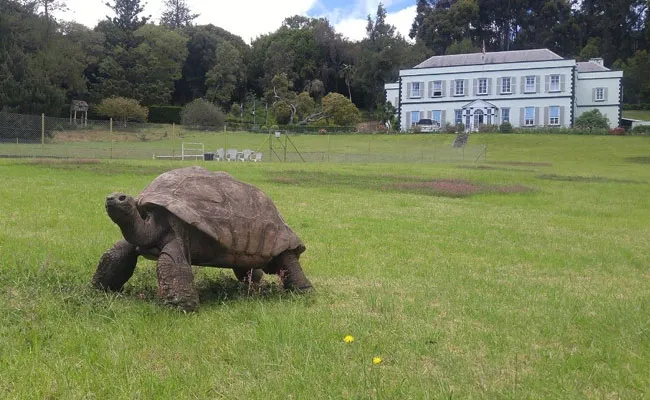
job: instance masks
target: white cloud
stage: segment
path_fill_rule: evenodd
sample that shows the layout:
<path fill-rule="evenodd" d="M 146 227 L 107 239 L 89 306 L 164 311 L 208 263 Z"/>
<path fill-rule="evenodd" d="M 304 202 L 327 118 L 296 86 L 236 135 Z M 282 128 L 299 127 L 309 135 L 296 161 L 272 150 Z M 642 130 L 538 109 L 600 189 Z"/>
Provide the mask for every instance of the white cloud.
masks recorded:
<path fill-rule="evenodd" d="M 346 18 L 334 23 L 335 30 L 351 40 L 357 41 L 362 39 L 366 36 L 367 15 L 364 17 Z M 408 39 L 408 35 L 416 15 L 416 6 L 411 6 L 395 12 L 387 14 L 386 21 L 389 24 L 393 25 L 402 36 Z M 373 19 L 377 9 L 370 14 Z"/>
<path fill-rule="evenodd" d="M 225 2 L 198 0 L 188 0 L 188 5 L 193 12 L 201 14 L 194 22 L 200 24 L 213 24 L 242 37 L 248 44 L 260 35 L 272 32 L 278 29 L 285 18 L 295 15 L 326 16 L 338 32 L 352 40 L 361 40 L 365 36 L 366 20 L 367 15 L 375 16 L 379 0 L 358 0 L 345 9 L 326 10 L 326 1 L 310 0 L 285 0 L 275 1 L 261 0 L 233 1 Z M 73 20 L 92 28 L 100 21 L 113 13 L 105 4 L 106 0 L 65 0 L 69 10 L 65 13 L 58 12 L 58 17 L 67 20 Z M 416 12 L 416 6 L 410 6 L 399 11 L 387 14 L 387 22 L 395 26 L 403 36 L 407 37 Z M 150 15 L 157 23 L 163 8 L 163 0 L 147 0 L 144 15 Z M 404 0 L 387 0 L 382 3 L 388 8 L 392 4 L 401 4 Z"/>

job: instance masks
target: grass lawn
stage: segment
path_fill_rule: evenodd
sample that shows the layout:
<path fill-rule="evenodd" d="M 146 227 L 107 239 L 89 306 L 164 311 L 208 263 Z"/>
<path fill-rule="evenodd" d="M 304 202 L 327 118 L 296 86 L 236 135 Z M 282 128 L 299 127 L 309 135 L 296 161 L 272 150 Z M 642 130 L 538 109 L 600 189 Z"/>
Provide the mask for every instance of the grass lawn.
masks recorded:
<path fill-rule="evenodd" d="M 235 281 L 231 271 L 199 267 L 194 271 L 201 298 L 200 312 L 186 315 L 158 303 L 154 262 L 142 260 L 122 294 L 104 294 L 91 289 L 89 283 L 100 255 L 122 235 L 104 212 L 104 196 L 116 190 L 137 194 L 160 172 L 192 162 L 113 160 L 0 160 L 0 398 L 191 399 L 424 399 L 447 398 L 615 399 L 644 398 L 650 395 L 650 206 L 650 140 L 646 137 L 522 135 L 473 135 L 470 142 L 487 146 L 487 159 L 479 163 L 392 162 L 388 163 L 232 163 L 198 162 L 209 169 L 221 169 L 264 190 L 308 247 L 300 262 L 317 290 L 313 295 L 296 296 L 278 291 L 276 276 L 266 276 L 262 291 L 251 293 Z M 375 137 L 371 149 L 398 149 L 405 154 L 420 154 L 424 146 L 449 140 L 448 136 L 415 135 Z M 366 148 L 368 137 L 343 136 L 332 146 Z M 299 136 L 301 148 L 314 149 L 327 138 Z M 237 147 L 260 138 L 241 134 Z M 346 335 L 355 337 L 352 343 L 343 342 Z"/>
<path fill-rule="evenodd" d="M 626 118 L 630 118 L 634 119 L 645 120 L 645 121 L 650 120 L 650 110 L 624 110 L 623 113 L 623 117 Z"/>

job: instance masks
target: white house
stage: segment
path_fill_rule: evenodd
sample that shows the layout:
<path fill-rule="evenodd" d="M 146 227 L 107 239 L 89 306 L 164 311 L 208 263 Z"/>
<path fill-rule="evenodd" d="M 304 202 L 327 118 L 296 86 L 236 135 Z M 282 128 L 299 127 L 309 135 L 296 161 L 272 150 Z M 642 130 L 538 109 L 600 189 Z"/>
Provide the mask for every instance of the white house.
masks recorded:
<path fill-rule="evenodd" d="M 548 49 L 527 50 L 438 56 L 432 57 L 410 69 L 401 70 L 398 82 L 385 85 L 386 97 L 396 108 L 401 131 L 409 130 L 421 119 L 432 119 L 444 127 L 447 123 L 464 125 L 466 129 L 476 130 L 480 124 L 500 124 L 508 121 L 515 127 L 570 127 L 578 116 L 584 112 L 597 108 L 608 118 L 612 127 L 619 126 L 620 112 L 622 72 L 604 68 L 602 59 L 593 59 L 588 62 L 577 62 L 572 59 L 564 59 Z"/>

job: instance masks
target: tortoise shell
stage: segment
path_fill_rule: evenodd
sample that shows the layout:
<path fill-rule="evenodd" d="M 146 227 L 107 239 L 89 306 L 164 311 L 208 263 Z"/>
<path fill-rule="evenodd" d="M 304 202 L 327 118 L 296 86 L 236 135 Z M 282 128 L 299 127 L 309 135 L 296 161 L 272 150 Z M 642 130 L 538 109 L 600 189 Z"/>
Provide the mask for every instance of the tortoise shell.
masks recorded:
<path fill-rule="evenodd" d="M 274 257 L 287 250 L 294 250 L 298 255 L 306 249 L 303 242 L 286 224 L 270 198 L 255 186 L 236 180 L 226 172 L 213 172 L 196 166 L 170 170 L 158 176 L 136 198 L 138 209 L 145 210 L 154 206 L 163 207 L 181 220 L 201 231 L 232 252 L 265 257 Z"/>

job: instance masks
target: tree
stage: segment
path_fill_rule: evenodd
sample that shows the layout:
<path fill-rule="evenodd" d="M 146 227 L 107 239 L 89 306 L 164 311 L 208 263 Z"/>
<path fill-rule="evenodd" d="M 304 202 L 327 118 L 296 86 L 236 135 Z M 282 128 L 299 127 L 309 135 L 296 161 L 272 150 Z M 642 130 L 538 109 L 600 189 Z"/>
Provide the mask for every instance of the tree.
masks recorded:
<path fill-rule="evenodd" d="M 186 28 L 192 26 L 194 20 L 200 15 L 192 13 L 185 0 L 165 0 L 164 7 L 160 20 L 161 25 L 166 26 L 171 29 L 177 29 Z"/>
<path fill-rule="evenodd" d="M 209 127 L 213 128 L 223 126 L 225 120 L 225 116 L 221 110 L 214 104 L 203 99 L 197 99 L 192 102 L 185 105 L 181 113 L 181 121 L 182 125 L 196 129 L 199 128 Z"/>
<path fill-rule="evenodd" d="M 591 134 L 593 130 L 605 130 L 609 129 L 609 121 L 607 117 L 603 116 L 601 112 L 597 109 L 593 109 L 582 114 L 577 118 L 574 124 L 576 128 L 587 129 Z"/>
<path fill-rule="evenodd" d="M 112 0 L 114 3 L 106 2 L 105 5 L 113 10 L 115 17 L 106 17 L 110 22 L 122 31 L 130 32 L 134 32 L 138 29 L 146 24 L 151 16 L 143 17 L 138 16 L 144 11 L 144 7 L 140 4 L 140 0 Z"/>
<path fill-rule="evenodd" d="M 622 61 L 617 61 L 614 65 L 614 67 L 623 71 L 624 102 L 629 103 L 638 104 L 646 102 L 650 99 L 650 76 L 647 71 L 650 71 L 650 53 L 644 49 L 636 52 L 634 56 Z"/>
<path fill-rule="evenodd" d="M 356 123 L 360 120 L 360 113 L 356 106 L 346 97 L 338 93 L 331 93 L 324 97 L 322 101 L 323 113 L 327 119 L 337 125 L 346 126 L 352 125 Z"/>
<path fill-rule="evenodd" d="M 217 102 L 224 107 L 231 102 L 233 93 L 237 87 L 238 83 L 245 79 L 245 69 L 243 57 L 234 45 L 229 42 L 222 39 L 218 41 L 215 50 L 216 57 L 214 65 L 211 70 L 206 73 L 205 78 L 205 83 L 208 88 L 207 93 L 207 97 L 212 101 Z"/>
<path fill-rule="evenodd" d="M 112 97 L 103 100 L 100 104 L 96 106 L 96 112 L 101 115 L 122 121 L 123 127 L 127 127 L 127 121 L 131 121 L 146 122 L 148 115 L 148 108 L 140 105 L 138 101 L 135 99 L 120 97 Z"/>

